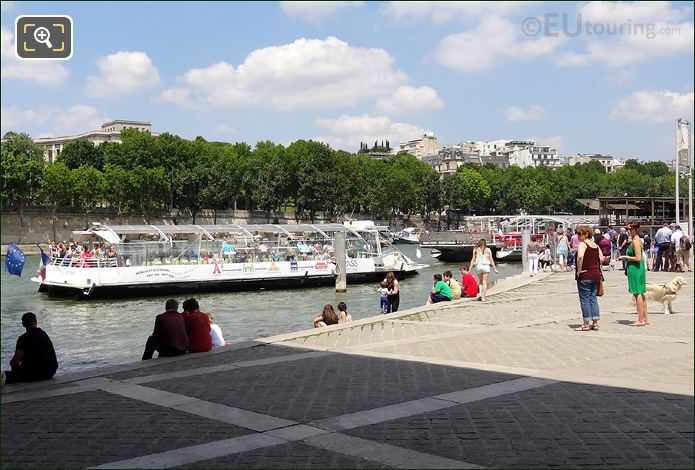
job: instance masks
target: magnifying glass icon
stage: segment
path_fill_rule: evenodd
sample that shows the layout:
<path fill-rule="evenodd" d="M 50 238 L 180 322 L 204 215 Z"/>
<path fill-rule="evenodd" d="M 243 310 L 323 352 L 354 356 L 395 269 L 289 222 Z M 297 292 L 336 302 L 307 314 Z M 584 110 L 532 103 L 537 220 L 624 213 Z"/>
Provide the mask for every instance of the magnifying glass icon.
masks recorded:
<path fill-rule="evenodd" d="M 50 50 L 53 47 L 50 41 L 50 34 L 49 30 L 45 27 L 39 27 L 35 29 L 33 36 L 35 40 L 39 43 L 44 43 Z"/>

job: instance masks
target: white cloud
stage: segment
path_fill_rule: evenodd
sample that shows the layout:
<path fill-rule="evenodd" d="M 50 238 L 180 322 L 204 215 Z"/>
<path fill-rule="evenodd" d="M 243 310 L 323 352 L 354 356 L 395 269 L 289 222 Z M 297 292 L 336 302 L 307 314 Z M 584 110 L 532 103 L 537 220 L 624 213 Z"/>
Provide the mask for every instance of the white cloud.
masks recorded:
<path fill-rule="evenodd" d="M 590 2 L 578 7 L 578 17 L 582 25 L 578 37 L 586 41 L 586 49 L 580 52 L 567 52 L 558 56 L 557 63 L 562 66 L 583 66 L 595 63 L 604 64 L 613 67 L 621 67 L 655 58 L 666 57 L 682 54 L 692 54 L 695 37 L 692 21 L 688 19 L 689 11 L 685 8 L 678 8 L 667 2 Z"/>
<path fill-rule="evenodd" d="M 387 116 L 373 116 L 366 114 L 354 116 L 344 114 L 334 119 L 319 119 L 315 121 L 315 126 L 329 132 L 330 134 L 318 136 L 314 140 L 325 142 L 336 148 L 352 152 L 358 151 L 360 142 L 367 142 L 370 146 L 376 141 L 389 140 L 393 149 L 400 141 L 421 137 L 426 131 L 422 128 L 412 124 L 400 122 L 394 122 Z"/>
<path fill-rule="evenodd" d="M 681 19 L 689 13 L 686 8 L 678 9 L 668 2 L 617 2 L 595 1 L 585 3 L 578 8 L 578 12 L 582 15 L 582 20 L 597 23 L 625 23 L 629 22 L 636 23 L 657 22 L 655 21 L 669 22 Z"/>
<path fill-rule="evenodd" d="M 632 82 L 638 77 L 637 69 L 633 68 L 627 68 L 629 69 L 617 70 L 611 70 L 606 77 L 606 81 L 610 83 L 621 85 Z"/>
<path fill-rule="evenodd" d="M 212 135 L 217 136 L 233 135 L 237 133 L 236 129 L 223 123 L 219 123 L 211 131 Z"/>
<path fill-rule="evenodd" d="M 519 2 L 509 1 L 499 2 L 467 1 L 463 2 L 455 1 L 392 1 L 382 6 L 382 12 L 394 21 L 402 23 L 409 23 L 430 20 L 437 25 L 457 18 L 464 18 L 477 17 L 485 15 L 496 15 L 503 16 L 523 9 L 533 2 Z"/>
<path fill-rule="evenodd" d="M 360 1 L 280 1 L 280 7 L 284 13 L 293 18 L 299 18 L 312 23 L 320 23 L 328 17 L 332 15 L 348 8 L 361 7 L 364 3 Z"/>
<path fill-rule="evenodd" d="M 163 103 L 171 103 L 186 108 L 193 108 L 197 105 L 191 97 L 191 90 L 184 88 L 170 88 L 165 90 L 164 90 L 156 97 L 151 101 Z"/>
<path fill-rule="evenodd" d="M 505 119 L 510 122 L 529 121 L 539 120 L 547 118 L 549 114 L 545 109 L 538 105 L 532 105 L 526 110 L 516 106 L 507 107 L 504 111 Z"/>
<path fill-rule="evenodd" d="M 550 54 L 567 39 L 563 37 L 542 37 L 535 39 L 522 39 L 519 25 L 498 17 L 490 17 L 482 20 L 476 29 L 447 36 L 441 40 L 435 52 L 435 58 L 441 64 L 454 69 L 466 72 L 474 72 L 488 69 L 503 61 L 509 61 L 517 59 L 527 59 Z"/>
<path fill-rule="evenodd" d="M 242 64 L 235 68 L 227 62 L 220 62 L 203 69 L 191 69 L 178 79 L 186 87 L 166 90 L 158 97 L 158 101 L 169 101 L 177 104 L 190 103 L 205 107 L 228 108 L 252 106 L 284 110 L 304 108 L 352 106 L 362 101 L 387 96 L 407 80 L 407 75 L 393 68 L 394 59 L 384 49 L 351 47 L 348 43 L 333 37 L 323 40 L 302 38 L 288 44 L 255 50 L 248 55 Z"/>
<path fill-rule="evenodd" d="M 78 104 L 65 108 L 58 108 L 44 107 L 37 110 L 23 109 L 13 106 L 6 108 L 2 108 L 2 134 L 11 130 L 15 131 L 32 133 L 39 137 L 60 136 L 77 134 L 93 130 L 99 129 L 102 123 L 109 121 L 109 118 L 100 114 L 97 109 L 88 105 Z"/>
<path fill-rule="evenodd" d="M 609 115 L 610 119 L 627 119 L 633 121 L 664 122 L 673 122 L 678 118 L 684 117 L 692 119 L 694 102 L 694 93 L 692 92 L 683 94 L 666 90 L 656 91 L 651 91 L 643 90 L 631 94 L 621 99 Z"/>
<path fill-rule="evenodd" d="M 555 136 L 541 137 L 537 137 L 533 136 L 528 138 L 527 140 L 535 141 L 542 145 L 547 145 L 558 150 L 558 154 L 562 149 L 564 144 L 564 140 L 562 136 L 556 135 Z"/>
<path fill-rule="evenodd" d="M 70 74 L 69 70 L 61 63 L 54 61 L 20 60 L 15 56 L 15 43 L 13 39 L 13 34 L 6 28 L 2 26 L 1 33 L 0 55 L 2 64 L 0 73 L 3 79 L 16 79 L 34 82 L 38 85 L 55 88 L 63 84 Z"/>
<path fill-rule="evenodd" d="M 401 86 L 388 98 L 381 99 L 377 103 L 376 108 L 380 111 L 387 113 L 400 113 L 424 111 L 435 109 L 440 109 L 444 107 L 444 103 L 438 96 L 436 91 L 430 87 L 425 86 L 416 88 L 409 86 Z"/>
<path fill-rule="evenodd" d="M 102 75 L 87 77 L 86 91 L 90 96 L 105 97 L 131 94 L 142 90 L 159 86 L 161 81 L 158 70 L 153 64 L 150 58 L 146 53 L 138 51 L 122 51 L 102 57 L 97 60 L 97 65 Z"/>

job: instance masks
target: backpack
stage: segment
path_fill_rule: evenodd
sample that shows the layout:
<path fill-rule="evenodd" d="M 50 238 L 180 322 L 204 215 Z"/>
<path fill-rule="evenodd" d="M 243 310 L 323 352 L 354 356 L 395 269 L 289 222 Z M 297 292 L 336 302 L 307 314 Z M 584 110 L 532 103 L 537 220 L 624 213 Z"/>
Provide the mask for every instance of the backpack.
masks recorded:
<path fill-rule="evenodd" d="M 683 235 L 680 240 L 681 247 L 681 251 L 682 250 L 686 251 L 691 249 L 692 245 L 692 244 L 688 236 Z"/>

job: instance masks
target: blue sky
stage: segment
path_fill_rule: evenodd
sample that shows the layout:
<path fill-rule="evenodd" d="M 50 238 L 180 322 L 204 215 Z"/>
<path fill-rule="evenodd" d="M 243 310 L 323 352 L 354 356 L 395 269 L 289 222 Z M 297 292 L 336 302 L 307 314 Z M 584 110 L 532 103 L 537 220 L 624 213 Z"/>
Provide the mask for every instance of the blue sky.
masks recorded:
<path fill-rule="evenodd" d="M 149 120 L 155 133 L 168 131 L 190 139 L 200 135 L 212 140 L 256 142 L 267 139 L 286 144 L 300 138 L 322 139 L 335 147 L 356 152 L 360 141 L 413 139 L 426 130 L 436 133 L 441 146 L 467 140 L 520 139 L 534 138 L 558 147 L 562 155 L 597 152 L 649 160 L 671 160 L 674 152 L 674 119 L 693 117 L 693 2 L 488 3 L 474 2 L 275 2 L 242 3 L 207 2 L 2 2 L 2 131 L 19 130 L 38 136 L 71 134 L 93 129 L 108 119 Z M 14 19 L 21 14 L 69 14 L 74 20 L 74 55 L 69 61 L 18 61 L 14 56 Z M 581 18 L 582 30 L 575 34 L 577 18 Z M 559 25 L 568 21 L 567 35 Z"/>

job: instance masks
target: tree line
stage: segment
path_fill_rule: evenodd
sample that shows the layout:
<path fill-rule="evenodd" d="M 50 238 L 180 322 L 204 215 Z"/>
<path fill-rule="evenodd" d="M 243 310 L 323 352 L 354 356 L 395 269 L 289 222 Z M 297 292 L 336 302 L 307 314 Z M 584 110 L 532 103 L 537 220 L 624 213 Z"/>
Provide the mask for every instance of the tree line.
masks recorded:
<path fill-rule="evenodd" d="M 2 207 L 20 209 L 29 206 L 45 206 L 53 212 L 68 205 L 89 213 L 99 207 L 110 207 L 120 215 L 157 213 L 177 210 L 195 217 L 204 209 L 214 210 L 242 209 L 265 211 L 270 221 L 273 210 L 294 210 L 296 219 L 314 221 L 320 212 L 329 220 L 336 220 L 343 214 L 366 218 L 387 219 L 418 214 L 425 220 L 447 209 L 455 209 L 461 214 L 513 214 L 522 211 L 539 214 L 585 211 L 576 199 L 603 196 L 669 196 L 675 193 L 675 174 L 662 162 L 641 163 L 629 159 L 624 168 L 608 174 L 598 161 L 552 169 L 545 166 L 501 169 L 490 164 L 480 167 L 465 164 L 457 172 L 440 177 L 429 165 L 404 152 L 384 160 L 332 149 L 324 143 L 300 140 L 285 146 L 268 141 L 258 142 L 254 148 L 245 143 L 232 144 L 207 141 L 201 137 L 189 140 L 167 133 L 156 136 L 132 129 L 122 131 L 122 143 L 106 142 L 96 146 L 86 140 L 67 143 L 54 163 L 45 163 L 42 151 L 27 134 L 10 132 L 4 136 L 2 146 Z"/>

